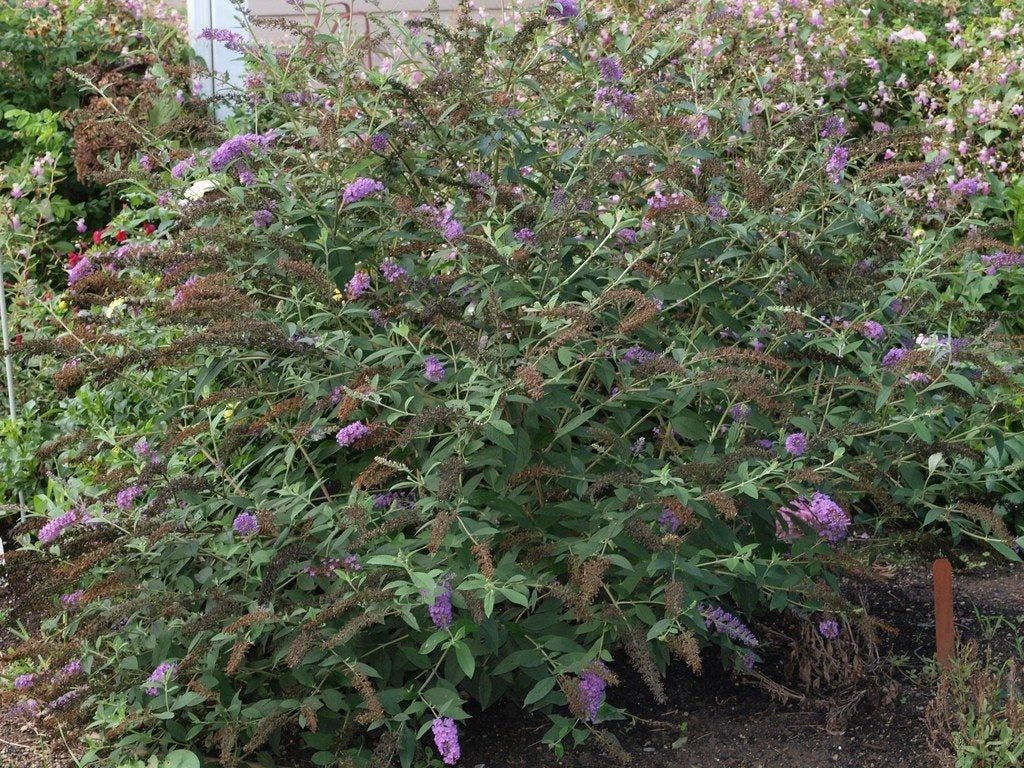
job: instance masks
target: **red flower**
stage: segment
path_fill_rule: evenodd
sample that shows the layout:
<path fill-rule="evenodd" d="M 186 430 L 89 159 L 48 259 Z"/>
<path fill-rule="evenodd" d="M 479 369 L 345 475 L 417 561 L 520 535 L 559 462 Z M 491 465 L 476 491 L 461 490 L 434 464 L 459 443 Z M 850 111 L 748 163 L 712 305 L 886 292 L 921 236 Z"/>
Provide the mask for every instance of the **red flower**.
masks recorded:
<path fill-rule="evenodd" d="M 120 243 L 124 242 L 128 237 L 127 233 L 120 229 L 115 236 L 115 240 Z"/>
<path fill-rule="evenodd" d="M 152 234 L 156 229 L 156 225 L 146 222 L 141 225 L 142 232 L 147 236 Z"/>
<path fill-rule="evenodd" d="M 106 230 L 105 228 L 103 229 L 95 230 L 92 235 L 93 243 L 97 245 L 101 243 L 103 237 Z"/>
<path fill-rule="evenodd" d="M 75 252 L 73 252 L 68 255 L 67 263 L 69 268 L 73 268 L 79 263 L 82 258 L 82 254 Z"/>

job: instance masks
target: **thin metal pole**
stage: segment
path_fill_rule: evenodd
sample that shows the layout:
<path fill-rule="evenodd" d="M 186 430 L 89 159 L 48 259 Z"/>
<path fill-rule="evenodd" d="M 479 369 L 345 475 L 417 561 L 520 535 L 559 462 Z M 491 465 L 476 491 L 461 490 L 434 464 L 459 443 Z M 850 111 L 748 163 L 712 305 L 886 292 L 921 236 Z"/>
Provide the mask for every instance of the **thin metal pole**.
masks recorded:
<path fill-rule="evenodd" d="M 0 334 L 2 334 L 3 353 L 5 362 L 5 382 L 9 414 L 13 422 L 17 416 L 15 394 L 14 389 L 13 358 L 10 346 L 10 337 L 5 288 L 5 276 L 3 268 L 4 259 L 0 256 Z M 23 523 L 25 517 L 25 509 L 23 492 L 19 490 L 18 495 L 19 499 L 20 519 Z M 0 536 L 0 563 L 4 557 L 4 544 Z"/>
<path fill-rule="evenodd" d="M 10 338 L 5 291 L 5 278 L 2 258 L 0 258 L 0 331 L 2 331 L 3 352 L 5 360 L 6 378 L 6 387 L 9 415 L 12 420 L 16 419 L 16 405 L 14 387 L 13 362 L 10 346 Z"/>

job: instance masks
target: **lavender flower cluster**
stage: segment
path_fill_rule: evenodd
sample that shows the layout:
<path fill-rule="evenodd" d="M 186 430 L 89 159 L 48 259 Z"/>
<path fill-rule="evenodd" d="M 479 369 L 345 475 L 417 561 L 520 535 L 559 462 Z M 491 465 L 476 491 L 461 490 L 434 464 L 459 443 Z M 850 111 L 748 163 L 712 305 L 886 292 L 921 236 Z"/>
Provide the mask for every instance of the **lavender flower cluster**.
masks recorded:
<path fill-rule="evenodd" d="M 438 717 L 432 722 L 432 732 L 435 744 L 441 756 L 443 762 L 447 765 L 454 765 L 459 761 L 461 754 L 457 725 L 452 718 Z"/>
<path fill-rule="evenodd" d="M 165 661 L 157 665 L 152 672 L 147 680 L 147 684 L 143 688 L 144 692 L 149 696 L 154 697 L 160 694 L 161 690 L 176 677 L 178 668 L 176 663 Z"/>
<path fill-rule="evenodd" d="M 414 490 L 405 490 L 403 491 L 389 491 L 377 494 L 373 496 L 372 503 L 373 508 L 379 510 L 389 509 L 393 505 L 401 509 L 410 509 L 415 506 L 418 498 L 418 493 Z"/>
<path fill-rule="evenodd" d="M 724 635 L 748 648 L 756 648 L 759 644 L 758 638 L 741 620 L 719 606 L 701 605 L 699 609 L 705 618 L 706 626 L 716 632 Z"/>
<path fill-rule="evenodd" d="M 451 624 L 453 620 L 453 612 L 452 599 L 453 589 L 451 583 L 451 577 L 446 577 L 440 584 L 436 595 L 428 610 L 431 620 L 435 626 L 440 629 L 447 629 Z"/>
<path fill-rule="evenodd" d="M 235 517 L 232 526 L 234 532 L 241 537 L 250 537 L 259 532 L 260 528 L 259 518 L 250 512 L 243 512 Z"/>
<path fill-rule="evenodd" d="M 454 242 L 460 239 L 465 233 L 464 227 L 455 217 L 452 207 L 439 208 L 431 205 L 421 205 L 414 211 L 441 234 L 443 238 L 449 242 Z"/>
<path fill-rule="evenodd" d="M 371 196 L 384 192 L 385 188 L 383 183 L 372 178 L 360 177 L 348 184 L 343 191 L 342 198 L 342 205 L 348 205 L 357 202 Z"/>
<path fill-rule="evenodd" d="M 820 492 L 815 492 L 810 499 L 802 497 L 779 509 L 776 521 L 776 533 L 779 539 L 788 542 L 794 541 L 802 536 L 809 529 L 815 532 L 823 539 L 831 543 L 837 543 L 846 537 L 851 520 L 846 511 L 829 496 Z"/>
<path fill-rule="evenodd" d="M 209 161 L 209 166 L 212 171 L 217 172 L 223 171 L 240 158 L 250 158 L 257 152 L 265 152 L 277 137 L 276 132 L 269 132 L 264 134 L 256 134 L 252 133 L 234 136 L 222 143 L 212 154 Z"/>
<path fill-rule="evenodd" d="M 79 510 L 70 510 L 49 521 L 39 531 L 38 537 L 41 544 L 49 544 L 55 541 L 69 528 L 76 523 L 85 521 L 85 517 Z"/>
<path fill-rule="evenodd" d="M 578 683 L 579 691 L 586 709 L 587 719 L 592 722 L 596 719 L 601 706 L 605 699 L 607 683 L 603 677 L 591 670 L 585 670 L 580 674 Z"/>
<path fill-rule="evenodd" d="M 336 440 L 339 446 L 348 447 L 353 445 L 370 434 L 371 430 L 361 421 L 355 421 L 341 428 L 336 435 Z"/>

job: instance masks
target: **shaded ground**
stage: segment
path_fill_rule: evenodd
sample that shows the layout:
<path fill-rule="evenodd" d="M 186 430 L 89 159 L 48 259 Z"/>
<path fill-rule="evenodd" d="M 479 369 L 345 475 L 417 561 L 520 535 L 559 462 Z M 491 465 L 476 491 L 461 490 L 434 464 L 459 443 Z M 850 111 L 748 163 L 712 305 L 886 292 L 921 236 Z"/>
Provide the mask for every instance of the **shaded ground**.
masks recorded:
<path fill-rule="evenodd" d="M 11 722 L 0 709 L 0 768 L 71 768 L 70 753 L 65 749 L 53 744 L 51 738 L 42 736 L 31 724 Z M 6 588 L 6 584 L 0 579 L 0 650 L 18 642 L 14 632 L 15 628 L 7 624 L 7 609 L 13 604 L 14 598 Z"/>
<path fill-rule="evenodd" d="M 901 687 L 896 701 L 874 709 L 862 704 L 841 733 L 829 733 L 826 708 L 811 702 L 782 706 L 760 687 L 734 681 L 712 660 L 698 679 L 683 668 L 668 675 L 669 706 L 658 706 L 635 678 L 626 678 L 620 686 L 608 690 L 611 701 L 645 720 L 610 728 L 637 765 L 654 768 L 696 768 L 701 765 L 728 768 L 826 768 L 930 768 L 937 763 L 928 752 L 922 714 L 933 692 L 915 683 L 916 677 L 904 673 L 921 669 L 934 652 L 934 626 L 929 562 L 878 573 L 879 579 L 848 585 L 849 592 L 862 594 L 872 614 L 897 628 L 898 634 L 886 637 L 885 652 L 897 661 L 893 673 Z M 608 755 L 589 743 L 558 761 L 540 741 L 548 726 L 544 717 L 525 718 L 513 707 L 493 708 L 475 717 L 464 741 L 463 763 L 470 768 L 539 768 L 545 766 L 595 768 L 614 764 Z M 973 570 L 958 569 L 954 578 L 958 639 L 974 638 L 993 648 L 998 657 L 1014 654 L 1024 626 L 1024 567 L 987 566 Z M 685 743 L 679 743 L 681 724 L 685 723 Z"/>
<path fill-rule="evenodd" d="M 877 578 L 847 585 L 849 593 L 861 595 L 874 615 L 895 627 L 899 634 L 886 637 L 885 653 L 897 661 L 893 673 L 901 688 L 894 702 L 877 708 L 862 704 L 839 732 L 827 726 L 827 706 L 810 701 L 790 706 L 776 702 L 763 688 L 734 680 L 712 659 L 706 659 L 704 673 L 698 678 L 682 667 L 671 670 L 666 683 L 669 704 L 657 705 L 637 677 L 627 669 L 618 670 L 623 683 L 609 690 L 610 702 L 627 710 L 633 718 L 609 726 L 635 765 L 653 768 L 694 768 L 705 765 L 726 768 L 932 768 L 936 761 L 928 754 L 921 716 L 931 695 L 909 672 L 920 669 L 932 652 L 934 633 L 929 562 L 878 571 Z M 550 723 L 544 716 L 525 716 L 514 706 L 499 705 L 473 717 L 472 727 L 464 729 L 462 766 L 469 768 L 598 768 L 616 764 L 611 757 L 591 741 L 559 760 L 540 742 Z M 999 657 L 1017 653 L 1024 622 L 1024 568 L 986 565 L 968 570 L 958 560 L 954 580 L 959 639 L 974 638 L 993 648 Z M 48 744 L 29 726 L 0 721 L 0 767 L 63 768 L 70 765 L 66 748 L 50 740 Z M 301 759 L 279 762 L 278 768 L 308 768 L 311 764 Z M 774 678 L 779 663 L 769 658 L 763 667 Z M 4 630 L 0 646 L 10 643 L 13 637 Z"/>
<path fill-rule="evenodd" d="M 928 695 L 909 688 L 896 705 L 858 717 L 844 734 L 829 734 L 823 710 L 778 705 L 761 689 L 736 684 L 709 670 L 697 684 L 672 682 L 669 688 L 671 707 L 658 713 L 661 719 L 674 721 L 675 726 L 644 723 L 614 729 L 621 743 L 637 765 L 670 768 L 686 768 L 711 765 L 732 768 L 753 768 L 846 766 L 850 768 L 917 767 L 931 764 L 926 754 L 920 719 Z M 466 767 L 507 768 L 518 766 L 568 766 L 590 768 L 614 764 L 608 755 L 587 745 L 558 762 L 539 740 L 547 726 L 540 720 L 532 728 L 510 709 L 504 714 L 475 719 L 463 753 Z M 686 742 L 673 747 L 680 734 L 678 724 L 686 722 Z M 621 705 L 624 691 L 618 690 L 611 700 Z"/>

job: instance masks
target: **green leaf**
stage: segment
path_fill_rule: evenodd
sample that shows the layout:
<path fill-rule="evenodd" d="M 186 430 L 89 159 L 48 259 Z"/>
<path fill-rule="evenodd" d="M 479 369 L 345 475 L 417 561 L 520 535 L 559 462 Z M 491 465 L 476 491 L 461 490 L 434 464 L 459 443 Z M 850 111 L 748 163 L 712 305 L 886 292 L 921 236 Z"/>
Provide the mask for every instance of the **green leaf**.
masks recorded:
<path fill-rule="evenodd" d="M 525 706 L 531 705 L 542 699 L 550 693 L 554 687 L 556 680 L 554 677 L 545 677 L 533 686 L 533 687 L 526 695 L 523 702 Z"/>
<path fill-rule="evenodd" d="M 877 412 L 886 404 L 891 394 L 895 382 L 888 382 L 880 387 L 875 404 L 874 410 Z"/>
<path fill-rule="evenodd" d="M 456 658 L 460 667 L 467 677 L 472 679 L 475 671 L 475 659 L 468 645 L 463 642 L 459 642 L 454 646 L 455 650 Z"/>
<path fill-rule="evenodd" d="M 166 755 L 163 761 L 161 768 L 201 768 L 201 763 L 199 758 L 191 750 L 174 750 Z"/>

